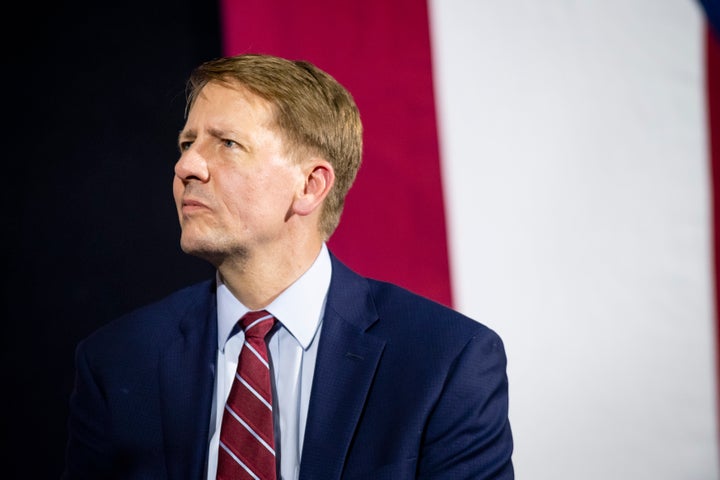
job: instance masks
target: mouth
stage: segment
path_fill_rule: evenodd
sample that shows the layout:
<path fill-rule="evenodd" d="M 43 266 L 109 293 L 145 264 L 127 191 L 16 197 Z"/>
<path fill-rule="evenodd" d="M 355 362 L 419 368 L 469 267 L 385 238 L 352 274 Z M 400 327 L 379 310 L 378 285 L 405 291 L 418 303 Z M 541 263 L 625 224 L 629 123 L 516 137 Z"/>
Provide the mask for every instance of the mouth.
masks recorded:
<path fill-rule="evenodd" d="M 187 214 L 195 212 L 202 210 L 209 210 L 208 206 L 202 202 L 194 199 L 183 199 L 181 205 L 181 209 L 183 214 Z"/>

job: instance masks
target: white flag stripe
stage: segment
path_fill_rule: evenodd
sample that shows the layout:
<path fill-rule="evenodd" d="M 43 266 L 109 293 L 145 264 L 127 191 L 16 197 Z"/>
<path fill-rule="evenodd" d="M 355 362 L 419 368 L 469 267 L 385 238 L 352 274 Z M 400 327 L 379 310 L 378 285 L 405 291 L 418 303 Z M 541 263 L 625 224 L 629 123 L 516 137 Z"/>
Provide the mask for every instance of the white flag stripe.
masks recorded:
<path fill-rule="evenodd" d="M 235 412 L 226 404 L 226 409 L 246 430 L 275 457 L 275 452 L 273 447 L 272 447 L 260 437 L 250 425 L 246 422 Z"/>
<path fill-rule="evenodd" d="M 703 15 L 696 2 L 683 0 L 500 2 L 433 0 L 429 1 L 452 280 L 456 307 L 496 329 L 506 341 L 510 382 L 510 413 L 516 444 L 514 458 L 518 478 L 565 480 L 607 480 L 718 478 L 718 453 L 714 363 L 715 349 L 710 197 L 704 90 Z"/>
<path fill-rule="evenodd" d="M 256 480 L 260 480 L 260 478 L 247 466 L 221 441 L 220 442 L 220 447 L 238 463 L 252 478 Z"/>

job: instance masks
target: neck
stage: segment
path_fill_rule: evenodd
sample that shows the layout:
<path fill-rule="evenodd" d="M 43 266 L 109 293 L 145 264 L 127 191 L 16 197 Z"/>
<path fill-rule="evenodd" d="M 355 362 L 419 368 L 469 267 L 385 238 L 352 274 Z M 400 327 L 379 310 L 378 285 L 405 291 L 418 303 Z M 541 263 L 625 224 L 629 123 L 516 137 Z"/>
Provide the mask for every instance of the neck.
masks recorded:
<path fill-rule="evenodd" d="M 252 254 L 237 258 L 227 258 L 217 267 L 223 282 L 234 296 L 244 305 L 252 310 L 258 310 L 266 307 L 286 289 L 308 270 L 316 259 L 321 249 L 322 241 L 317 241 L 299 248 L 272 252 L 265 254 Z"/>

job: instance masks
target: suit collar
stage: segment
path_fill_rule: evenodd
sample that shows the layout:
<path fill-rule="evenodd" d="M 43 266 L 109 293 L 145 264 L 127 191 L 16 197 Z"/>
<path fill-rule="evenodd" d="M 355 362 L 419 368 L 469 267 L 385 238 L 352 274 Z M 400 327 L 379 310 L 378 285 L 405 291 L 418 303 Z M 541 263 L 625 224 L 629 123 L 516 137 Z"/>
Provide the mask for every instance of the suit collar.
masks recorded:
<path fill-rule="evenodd" d="M 300 472 L 300 479 L 340 479 L 344 463 L 385 344 L 384 340 L 366 332 L 379 318 L 366 280 L 353 272 L 331 255 L 333 271 L 322 328 L 305 433 Z"/>
<path fill-rule="evenodd" d="M 378 320 L 378 316 L 375 304 L 370 291 L 367 279 L 357 274 L 340 261 L 331 252 L 332 274 L 331 283 L 328 292 L 326 311 L 330 310 L 345 321 L 364 332 L 374 323 Z"/>
<path fill-rule="evenodd" d="M 182 315 L 176 332 L 168 332 L 172 339 L 160 357 L 160 397 L 163 401 L 162 416 L 165 455 L 169 479 L 201 478 L 204 474 L 206 460 L 210 418 L 214 386 L 217 340 L 215 282 L 204 282 L 199 288 L 186 292 L 192 299 L 191 307 L 177 308 L 178 315 Z M 178 303 L 187 301 L 187 298 L 181 298 Z"/>

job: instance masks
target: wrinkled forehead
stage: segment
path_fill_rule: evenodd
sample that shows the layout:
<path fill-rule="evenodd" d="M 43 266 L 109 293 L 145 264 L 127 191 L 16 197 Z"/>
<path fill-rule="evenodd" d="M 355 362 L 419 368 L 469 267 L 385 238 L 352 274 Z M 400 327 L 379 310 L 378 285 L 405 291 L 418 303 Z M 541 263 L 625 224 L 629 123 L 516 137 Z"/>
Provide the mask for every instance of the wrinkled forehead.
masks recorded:
<path fill-rule="evenodd" d="M 213 79 L 198 89 L 189 107 L 187 119 L 189 118 L 197 102 L 211 99 L 216 103 L 221 102 L 224 108 L 235 103 L 237 108 L 236 112 L 240 113 L 248 108 L 253 111 L 252 115 L 259 125 L 272 131 L 281 138 L 285 147 L 285 153 L 296 159 L 300 159 L 310 154 L 311 149 L 291 133 L 292 129 L 288 129 L 283 123 L 280 113 L 280 108 L 277 103 L 263 96 L 258 92 L 240 81 L 235 79 Z"/>

